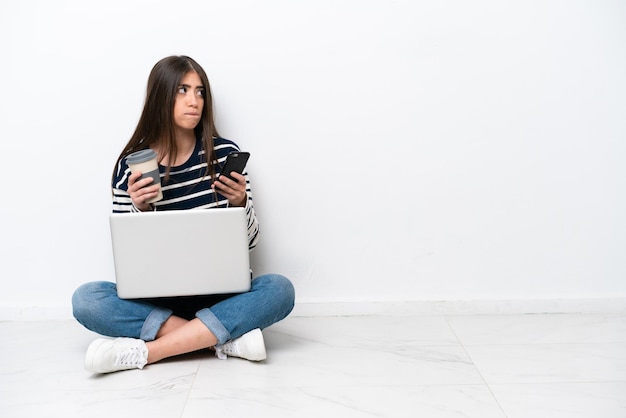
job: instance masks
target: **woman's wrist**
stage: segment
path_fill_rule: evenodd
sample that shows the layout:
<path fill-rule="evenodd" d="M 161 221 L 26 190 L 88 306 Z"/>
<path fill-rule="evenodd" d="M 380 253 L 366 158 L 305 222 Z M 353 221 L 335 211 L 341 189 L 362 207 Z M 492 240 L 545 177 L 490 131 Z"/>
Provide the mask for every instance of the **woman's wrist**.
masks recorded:
<path fill-rule="evenodd" d="M 246 193 L 243 198 L 243 200 L 238 204 L 234 206 L 242 207 L 246 207 L 248 199 L 248 197 L 247 193 Z"/>
<path fill-rule="evenodd" d="M 154 206 L 152 204 L 146 203 L 145 205 L 139 206 L 133 203 L 133 205 L 136 209 L 137 211 L 142 212 L 152 211 L 154 210 Z"/>

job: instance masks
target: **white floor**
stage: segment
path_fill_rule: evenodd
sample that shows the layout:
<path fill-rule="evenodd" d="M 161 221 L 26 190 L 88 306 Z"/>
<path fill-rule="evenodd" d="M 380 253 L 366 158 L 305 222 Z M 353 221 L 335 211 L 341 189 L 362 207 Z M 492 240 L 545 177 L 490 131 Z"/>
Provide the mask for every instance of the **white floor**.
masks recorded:
<path fill-rule="evenodd" d="M 223 417 L 501 417 L 556 418 L 565 417 L 626 418 L 626 315 L 594 315 L 548 314 L 544 315 L 291 317 L 264 331 L 269 359 L 259 364 L 233 358 L 221 361 L 208 351 L 180 357 L 137 370 L 104 375 L 93 375 L 83 370 L 84 351 L 95 335 L 72 321 L 26 322 L 0 322 L 0 417 L 8 417 Z"/>

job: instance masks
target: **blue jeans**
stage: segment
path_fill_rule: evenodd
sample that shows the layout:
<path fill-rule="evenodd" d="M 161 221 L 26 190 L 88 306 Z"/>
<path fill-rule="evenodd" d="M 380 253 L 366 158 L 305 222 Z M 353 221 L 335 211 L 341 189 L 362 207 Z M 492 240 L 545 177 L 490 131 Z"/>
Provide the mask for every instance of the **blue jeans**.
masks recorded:
<path fill-rule="evenodd" d="M 174 315 L 189 319 L 196 317 L 201 320 L 215 336 L 220 344 L 239 337 L 256 328 L 264 329 L 286 317 L 294 309 L 295 291 L 290 281 L 281 275 L 269 274 L 260 276 L 253 280 L 250 291 L 238 294 L 127 300 L 118 297 L 115 283 L 102 281 L 86 283 L 75 291 L 72 298 L 73 312 L 75 318 L 88 329 L 100 334 L 112 337 L 128 337 L 151 341 L 155 339 L 160 328 L 170 316 Z"/>

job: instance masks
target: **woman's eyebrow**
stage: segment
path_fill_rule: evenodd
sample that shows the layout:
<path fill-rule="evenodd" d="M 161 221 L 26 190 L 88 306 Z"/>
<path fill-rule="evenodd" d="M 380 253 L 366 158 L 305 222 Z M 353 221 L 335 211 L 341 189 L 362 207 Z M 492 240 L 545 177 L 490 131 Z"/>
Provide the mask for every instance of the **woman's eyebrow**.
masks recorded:
<path fill-rule="evenodd" d="M 180 84 L 179 87 L 184 87 L 189 89 L 193 87 L 192 86 L 187 84 Z M 199 85 L 195 87 L 197 89 L 202 88 L 200 89 L 204 89 L 204 85 Z"/>

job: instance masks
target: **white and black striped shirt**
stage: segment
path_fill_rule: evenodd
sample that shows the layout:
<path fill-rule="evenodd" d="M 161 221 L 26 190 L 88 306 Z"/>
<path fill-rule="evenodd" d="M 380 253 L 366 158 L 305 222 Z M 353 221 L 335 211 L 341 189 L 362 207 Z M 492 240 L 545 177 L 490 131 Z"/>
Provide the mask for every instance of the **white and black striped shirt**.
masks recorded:
<path fill-rule="evenodd" d="M 229 203 L 225 197 L 217 193 L 217 202 L 211 186 L 212 182 L 204 156 L 201 140 L 197 139 L 194 151 L 188 161 L 179 166 L 171 167 L 168 182 L 164 180 L 166 167 L 159 166 L 163 195 L 163 200 L 154 203 L 155 210 L 174 210 L 205 209 L 227 207 Z M 124 157 L 118 164 L 112 184 L 113 192 L 113 213 L 138 212 L 127 191 L 130 170 Z M 249 179 L 246 170 L 243 174 L 246 179 L 246 191 L 248 196 L 246 206 L 249 248 L 254 248 L 258 240 L 259 226 L 254 209 Z M 220 173 L 221 168 L 228 154 L 233 151 L 241 151 L 233 141 L 218 137 L 213 140 L 218 163 L 215 165 L 216 175 Z"/>

